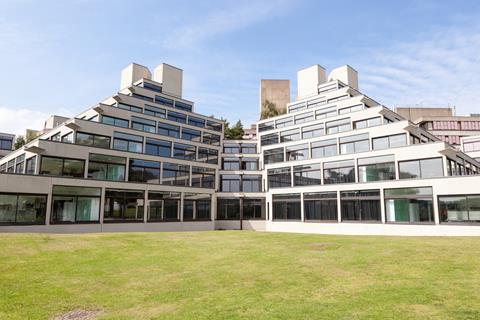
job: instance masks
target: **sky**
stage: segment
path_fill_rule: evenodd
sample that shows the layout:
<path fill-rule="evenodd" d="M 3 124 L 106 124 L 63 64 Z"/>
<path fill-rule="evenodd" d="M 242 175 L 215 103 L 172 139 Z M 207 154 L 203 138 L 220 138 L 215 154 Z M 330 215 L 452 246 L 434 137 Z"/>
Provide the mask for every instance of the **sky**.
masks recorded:
<path fill-rule="evenodd" d="M 183 97 L 195 102 L 195 112 L 225 118 L 231 122 L 241 119 L 245 126 L 258 120 L 259 79 L 290 79 L 292 100 L 296 97 L 296 71 L 318 63 L 329 70 L 347 63 L 359 72 L 360 91 L 387 107 L 404 106 L 455 106 L 457 114 L 480 113 L 478 98 L 480 86 L 480 1 L 436 1 L 432 0 L 400 1 L 322 1 L 294 0 L 264 1 L 259 0 L 225 1 L 137 1 L 81 0 L 59 1 L 0 0 L 0 132 L 23 134 L 26 128 L 42 129 L 44 120 L 53 114 L 73 116 L 116 93 L 119 89 L 121 69 L 133 62 L 153 68 L 164 61 L 184 70 Z"/>

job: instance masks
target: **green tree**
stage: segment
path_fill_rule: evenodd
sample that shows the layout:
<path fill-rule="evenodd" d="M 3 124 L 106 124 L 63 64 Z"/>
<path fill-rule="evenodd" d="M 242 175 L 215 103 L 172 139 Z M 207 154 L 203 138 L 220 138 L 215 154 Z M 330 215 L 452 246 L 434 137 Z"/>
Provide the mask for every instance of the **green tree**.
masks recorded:
<path fill-rule="evenodd" d="M 265 100 L 263 104 L 262 103 L 261 119 L 266 119 L 268 118 L 277 116 L 285 113 L 285 111 L 284 110 L 280 111 L 277 109 L 276 104 L 268 100 Z"/>
<path fill-rule="evenodd" d="M 17 136 L 17 137 L 15 141 L 15 150 L 16 150 L 20 148 L 25 145 L 26 141 L 25 143 L 25 138 L 22 136 Z"/>
<path fill-rule="evenodd" d="M 243 125 L 239 119 L 235 124 L 234 126 L 230 127 L 230 125 L 228 121 L 225 122 L 225 137 L 226 139 L 235 140 L 239 140 L 243 139 L 244 132 Z"/>

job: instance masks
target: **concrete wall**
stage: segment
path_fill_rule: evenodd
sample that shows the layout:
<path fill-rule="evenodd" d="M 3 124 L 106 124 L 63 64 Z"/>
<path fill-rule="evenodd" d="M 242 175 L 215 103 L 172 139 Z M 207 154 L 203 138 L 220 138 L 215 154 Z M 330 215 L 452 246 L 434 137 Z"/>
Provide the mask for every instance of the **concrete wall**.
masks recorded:
<path fill-rule="evenodd" d="M 266 80 L 262 79 L 260 82 L 259 107 L 259 113 L 261 116 L 263 105 L 267 99 L 269 101 L 276 105 L 276 109 L 282 113 L 286 112 L 287 105 L 290 101 L 290 80 Z"/>
<path fill-rule="evenodd" d="M 453 115 L 453 108 L 441 108 L 419 107 L 396 107 L 394 111 L 406 119 L 412 121 L 422 117 L 439 116 L 448 117 Z"/>

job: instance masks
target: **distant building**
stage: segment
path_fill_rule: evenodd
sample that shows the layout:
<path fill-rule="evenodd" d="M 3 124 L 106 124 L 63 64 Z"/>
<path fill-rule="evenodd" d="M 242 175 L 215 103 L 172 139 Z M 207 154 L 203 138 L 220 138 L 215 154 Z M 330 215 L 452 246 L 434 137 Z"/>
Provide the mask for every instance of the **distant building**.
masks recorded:
<path fill-rule="evenodd" d="M 4 133 L 0 133 L 0 158 L 1 158 L 11 152 L 14 148 L 15 135 L 11 134 Z"/>
<path fill-rule="evenodd" d="M 251 127 L 247 129 L 244 129 L 244 131 L 243 140 L 255 140 L 257 135 L 257 128 L 256 124 L 251 124 Z"/>
<path fill-rule="evenodd" d="M 33 140 L 35 138 L 46 133 L 60 125 L 69 119 L 70 118 L 56 115 L 51 115 L 44 123 L 44 128 L 40 130 L 31 129 L 27 129 L 25 137 L 27 141 Z"/>
<path fill-rule="evenodd" d="M 461 138 L 476 135 L 480 135 L 480 114 L 471 114 L 468 116 L 455 116 L 455 108 L 435 108 L 413 107 L 395 107 L 395 112 L 410 121 L 433 134 L 443 141 L 455 146 L 459 147 L 461 143 Z"/>
<path fill-rule="evenodd" d="M 478 161 L 480 161 L 480 135 L 476 135 L 478 136 L 473 136 L 465 137 L 461 138 L 461 150 L 468 155 Z"/>
<path fill-rule="evenodd" d="M 290 103 L 290 80 L 269 80 L 261 79 L 260 82 L 259 107 L 259 113 L 261 117 L 264 104 L 267 100 L 275 105 L 277 110 L 282 114 L 286 112 L 286 108 L 288 103 Z"/>

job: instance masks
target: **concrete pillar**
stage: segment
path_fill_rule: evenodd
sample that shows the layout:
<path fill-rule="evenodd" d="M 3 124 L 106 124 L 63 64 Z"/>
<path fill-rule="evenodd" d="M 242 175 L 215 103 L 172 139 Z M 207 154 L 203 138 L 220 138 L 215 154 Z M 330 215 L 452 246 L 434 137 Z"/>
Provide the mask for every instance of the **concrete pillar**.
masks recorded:
<path fill-rule="evenodd" d="M 337 220 L 339 223 L 342 222 L 341 210 L 341 206 L 340 191 L 337 191 Z"/>

